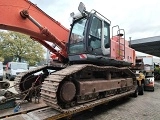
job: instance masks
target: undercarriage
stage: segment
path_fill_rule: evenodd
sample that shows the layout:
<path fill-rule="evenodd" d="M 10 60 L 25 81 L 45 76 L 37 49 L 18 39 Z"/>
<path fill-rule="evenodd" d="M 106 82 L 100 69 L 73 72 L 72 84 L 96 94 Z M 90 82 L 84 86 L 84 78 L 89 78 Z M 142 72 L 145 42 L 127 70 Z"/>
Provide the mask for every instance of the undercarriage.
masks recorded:
<path fill-rule="evenodd" d="M 82 64 L 80 65 L 73 65 L 66 67 L 59 67 L 47 66 L 31 71 L 27 73 L 23 73 L 17 76 L 16 82 L 17 86 L 16 85 L 16 90 L 20 93 L 22 92 L 26 94 L 25 90 L 26 91 L 34 85 L 34 87 L 40 86 L 41 91 L 40 94 L 46 104 L 57 110 L 61 112 L 68 112 L 68 110 L 72 110 L 79 109 L 78 106 L 83 106 L 83 105 L 92 103 L 97 101 L 97 102 L 101 103 L 101 100 L 107 98 L 129 92 L 133 93 L 134 90 L 135 92 L 136 86 L 136 79 L 134 73 L 127 68 L 128 67 L 120 68 L 119 68 L 111 66 L 97 66 L 89 64 Z M 56 70 L 52 73 L 47 75 L 47 77 L 45 73 L 38 77 L 39 76 L 32 75 L 35 73 L 42 70 L 43 71 L 50 69 L 48 68 Z"/>

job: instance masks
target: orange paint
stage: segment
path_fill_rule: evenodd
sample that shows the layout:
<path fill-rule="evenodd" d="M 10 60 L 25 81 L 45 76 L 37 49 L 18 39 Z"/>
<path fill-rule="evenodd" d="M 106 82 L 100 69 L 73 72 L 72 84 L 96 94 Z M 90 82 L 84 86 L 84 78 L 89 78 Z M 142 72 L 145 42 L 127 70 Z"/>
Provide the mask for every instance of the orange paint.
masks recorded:
<path fill-rule="evenodd" d="M 113 36 L 115 37 L 111 38 L 111 58 L 119 60 L 124 60 L 130 62 L 134 64 L 135 62 L 135 50 L 129 47 L 129 45 L 128 41 L 125 40 L 125 54 L 124 51 L 119 50 L 119 37 L 117 36 Z M 120 43 L 124 43 L 124 39 L 120 38 Z M 124 49 L 124 45 L 120 45 L 120 49 Z M 119 56 L 119 54 L 121 55 L 123 56 Z M 124 59 L 123 57 L 124 55 Z"/>
<path fill-rule="evenodd" d="M 48 41 L 54 43 L 56 39 L 60 43 L 55 43 L 57 44 L 61 43 L 64 44 L 63 51 L 62 55 L 64 55 L 64 57 L 68 57 L 66 51 L 65 49 L 64 51 L 64 47 L 66 47 L 64 43 L 67 43 L 68 41 L 69 30 L 67 29 L 54 19 L 52 18 L 35 5 L 27 0 L 0 0 L 0 10 L 1 8 L 0 15 L 0 29 L 2 29 L 14 31 L 23 33 L 28 35 L 39 40 L 44 41 Z M 28 19 L 25 19 L 21 17 L 20 13 L 22 10 L 26 10 L 28 11 L 30 16 L 31 16 L 37 21 L 46 29 L 51 33 L 51 35 L 47 35 L 43 34 L 41 30 Z M 43 43 L 45 43 L 41 45 L 47 44 L 44 42 L 40 42 Z M 53 49 L 55 48 L 51 48 L 49 49 Z M 55 50 L 50 50 L 53 51 Z"/>

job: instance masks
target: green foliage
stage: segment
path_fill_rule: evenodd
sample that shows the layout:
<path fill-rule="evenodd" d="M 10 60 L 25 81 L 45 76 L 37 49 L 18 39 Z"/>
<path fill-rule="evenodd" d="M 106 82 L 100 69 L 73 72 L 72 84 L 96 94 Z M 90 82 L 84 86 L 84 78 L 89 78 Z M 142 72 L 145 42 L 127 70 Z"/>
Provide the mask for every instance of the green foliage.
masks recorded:
<path fill-rule="evenodd" d="M 0 57 L 0 62 L 3 62 L 4 60 L 4 58 L 2 57 Z"/>
<path fill-rule="evenodd" d="M 41 44 L 33 40 L 28 36 L 27 35 L 16 32 L 0 32 L 0 55 L 4 58 L 13 58 L 13 62 L 14 61 L 18 59 L 19 63 L 20 62 L 23 60 L 27 61 L 29 64 L 30 65 L 34 65 L 38 62 L 39 62 L 44 59 L 44 54 L 45 52 Z"/>
<path fill-rule="evenodd" d="M 3 62 L 4 60 L 3 56 L 2 55 L 3 51 L 2 53 L 2 49 L 0 49 L 0 62 Z"/>

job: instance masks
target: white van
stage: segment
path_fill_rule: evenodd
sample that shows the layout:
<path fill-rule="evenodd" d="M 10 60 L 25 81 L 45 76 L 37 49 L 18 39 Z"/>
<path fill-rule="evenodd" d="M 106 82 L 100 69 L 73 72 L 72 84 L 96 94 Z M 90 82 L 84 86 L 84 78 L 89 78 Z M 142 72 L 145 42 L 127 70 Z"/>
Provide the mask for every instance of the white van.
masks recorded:
<path fill-rule="evenodd" d="M 0 62 L 0 81 L 4 80 L 3 79 L 3 64 L 4 63 Z"/>
<path fill-rule="evenodd" d="M 13 80 L 15 79 L 16 75 L 20 73 L 28 70 L 28 64 L 27 63 L 15 62 L 9 62 L 6 67 L 6 79 Z"/>

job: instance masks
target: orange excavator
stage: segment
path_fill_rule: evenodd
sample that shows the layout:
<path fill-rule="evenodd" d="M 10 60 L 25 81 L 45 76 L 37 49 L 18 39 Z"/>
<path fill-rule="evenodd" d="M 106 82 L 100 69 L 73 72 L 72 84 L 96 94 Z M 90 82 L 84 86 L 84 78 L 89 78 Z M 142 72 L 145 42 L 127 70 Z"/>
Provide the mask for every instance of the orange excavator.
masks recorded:
<path fill-rule="evenodd" d="M 82 109 L 86 107 L 92 107 L 112 100 L 131 95 L 137 95 L 137 84 L 135 74 L 128 68 L 135 63 L 135 50 L 129 47 L 128 43 L 125 39 L 125 33 L 124 29 L 120 29 L 119 26 L 113 26 L 111 31 L 110 31 L 110 27 L 111 21 L 95 10 L 91 10 L 91 12 L 86 11 L 86 9 L 83 3 L 80 3 L 79 7 L 80 15 L 71 14 L 73 19 L 70 31 L 64 27 L 58 22 L 49 16 L 34 4 L 27 0 L 0 0 L 0 29 L 2 29 L 20 32 L 28 35 L 34 40 L 40 43 L 48 49 L 53 53 L 52 57 L 53 61 L 50 65 L 38 68 L 34 70 L 29 71 L 18 74 L 15 79 L 16 85 L 16 90 L 21 93 L 29 89 L 33 84 L 33 82 L 35 86 L 41 85 L 41 96 L 46 104 L 57 110 L 61 112 L 71 112 L 76 111 Z M 32 79 L 32 75 L 39 71 L 43 71 L 46 76 L 38 83 L 36 78 Z M 47 71 L 48 69 L 52 69 L 56 71 L 49 75 Z M 113 35 L 115 28 L 117 28 L 116 35 Z M 110 32 L 112 31 L 112 36 L 110 39 Z M 48 42 L 54 43 L 52 45 L 48 44 Z M 57 51 L 56 47 L 60 48 Z"/>

